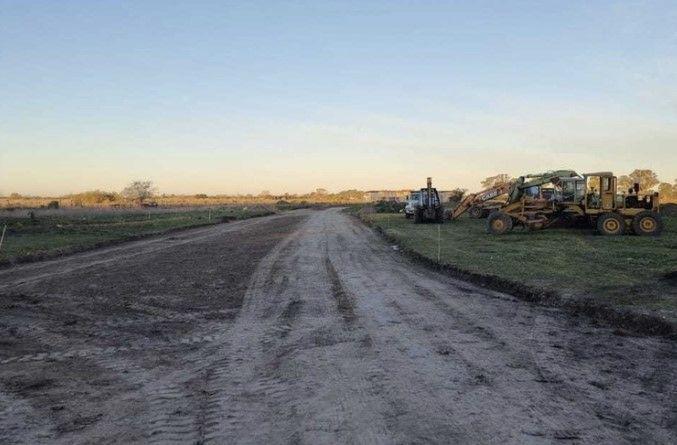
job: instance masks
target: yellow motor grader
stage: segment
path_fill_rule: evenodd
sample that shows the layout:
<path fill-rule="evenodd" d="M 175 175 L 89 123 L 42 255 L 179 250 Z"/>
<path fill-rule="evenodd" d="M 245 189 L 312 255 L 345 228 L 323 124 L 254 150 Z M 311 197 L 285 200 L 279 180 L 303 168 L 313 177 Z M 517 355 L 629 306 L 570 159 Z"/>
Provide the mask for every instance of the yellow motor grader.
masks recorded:
<path fill-rule="evenodd" d="M 630 231 L 643 236 L 658 236 L 662 231 L 663 225 L 659 212 L 659 196 L 656 192 L 640 196 L 639 184 L 635 184 L 627 193 L 617 194 L 617 177 L 610 172 L 598 172 L 579 175 L 569 169 L 535 175 L 528 175 L 521 177 L 511 185 L 508 202 L 500 209 L 491 213 L 487 220 L 487 232 L 493 234 L 503 234 L 509 232 L 515 224 L 520 224 L 530 230 L 545 228 L 560 220 L 585 220 L 602 235 L 621 235 Z"/>

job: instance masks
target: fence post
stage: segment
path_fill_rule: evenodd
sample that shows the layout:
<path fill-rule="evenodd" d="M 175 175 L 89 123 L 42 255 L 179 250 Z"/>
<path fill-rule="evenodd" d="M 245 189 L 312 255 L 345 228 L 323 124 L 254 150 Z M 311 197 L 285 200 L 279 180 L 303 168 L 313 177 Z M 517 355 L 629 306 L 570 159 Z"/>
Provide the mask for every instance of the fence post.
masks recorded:
<path fill-rule="evenodd" d="M 441 224 L 438 224 L 438 241 L 437 256 L 437 260 L 438 264 L 440 263 L 441 245 Z"/>
<path fill-rule="evenodd" d="M 5 234 L 7 226 L 7 224 L 5 224 L 2 231 L 2 235 L 0 237 L 0 248 L 1 250 L 2 246 L 4 239 Z"/>

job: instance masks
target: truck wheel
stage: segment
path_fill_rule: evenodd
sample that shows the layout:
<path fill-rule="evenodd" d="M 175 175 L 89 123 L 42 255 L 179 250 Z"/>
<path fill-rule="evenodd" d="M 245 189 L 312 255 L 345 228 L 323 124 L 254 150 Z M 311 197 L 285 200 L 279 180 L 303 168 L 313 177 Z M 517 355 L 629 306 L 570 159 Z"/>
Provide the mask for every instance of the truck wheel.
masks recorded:
<path fill-rule="evenodd" d="M 632 223 L 632 227 L 635 234 L 642 236 L 659 236 L 663 229 L 663 221 L 659 214 L 651 211 L 643 211 L 634 216 Z"/>
<path fill-rule="evenodd" d="M 436 221 L 438 224 L 442 224 L 444 221 L 444 212 L 443 208 L 438 208 L 436 211 L 436 218 L 435 216 Z"/>
<path fill-rule="evenodd" d="M 483 209 L 477 206 L 474 206 L 469 209 L 468 213 L 470 218 L 477 219 L 481 218 L 482 216 Z"/>
<path fill-rule="evenodd" d="M 494 212 L 489 215 L 487 222 L 487 233 L 497 235 L 504 234 L 510 231 L 513 227 L 513 221 L 511 217 L 507 214 L 502 212 Z"/>
<path fill-rule="evenodd" d="M 600 234 L 607 236 L 611 236 L 622 235 L 625 231 L 625 221 L 623 217 L 615 213 L 604 213 L 597 219 L 597 229 Z"/>
<path fill-rule="evenodd" d="M 410 214 L 405 212 L 405 218 L 407 219 L 409 219 L 413 216 Z"/>
<path fill-rule="evenodd" d="M 414 223 L 417 224 L 421 223 L 422 221 L 422 210 L 416 209 L 414 212 Z"/>

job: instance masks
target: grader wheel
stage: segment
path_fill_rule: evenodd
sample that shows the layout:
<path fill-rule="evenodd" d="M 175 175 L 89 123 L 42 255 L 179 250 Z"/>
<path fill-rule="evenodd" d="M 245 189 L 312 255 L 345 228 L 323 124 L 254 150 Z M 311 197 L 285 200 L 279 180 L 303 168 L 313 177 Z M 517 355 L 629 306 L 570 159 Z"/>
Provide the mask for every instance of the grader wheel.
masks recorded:
<path fill-rule="evenodd" d="M 513 221 L 511 217 L 507 214 L 502 212 L 494 212 L 490 214 L 487 220 L 487 231 L 488 233 L 497 235 L 504 234 L 510 231 L 513 227 Z"/>
<path fill-rule="evenodd" d="M 622 235 L 625 231 L 625 221 L 623 217 L 615 213 L 604 213 L 597 219 L 597 229 L 600 234 L 607 236 L 611 236 Z"/>
<path fill-rule="evenodd" d="M 632 221 L 632 227 L 635 234 L 642 236 L 657 236 L 661 234 L 663 227 L 663 223 L 659 214 L 651 211 L 644 211 L 636 214 Z"/>

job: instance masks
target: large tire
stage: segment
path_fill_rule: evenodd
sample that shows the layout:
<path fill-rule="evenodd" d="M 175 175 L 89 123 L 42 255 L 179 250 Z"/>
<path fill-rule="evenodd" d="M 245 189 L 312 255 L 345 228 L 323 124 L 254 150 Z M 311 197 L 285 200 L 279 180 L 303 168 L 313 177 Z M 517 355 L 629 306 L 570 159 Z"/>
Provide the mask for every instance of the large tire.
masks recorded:
<path fill-rule="evenodd" d="M 487 220 L 487 233 L 498 235 L 504 234 L 512 230 L 513 226 L 513 222 L 512 217 L 505 213 L 497 211 L 490 214 Z"/>
<path fill-rule="evenodd" d="M 621 235 L 625 233 L 626 225 L 624 218 L 618 214 L 609 212 L 610 213 L 604 213 L 598 218 L 597 223 L 597 231 L 601 234 L 607 236 L 616 236 Z"/>
<path fill-rule="evenodd" d="M 658 236 L 662 233 L 663 227 L 663 222 L 660 215 L 652 211 L 643 211 L 634 216 L 632 223 L 632 227 L 635 234 L 642 236 Z"/>
<path fill-rule="evenodd" d="M 413 216 L 410 214 L 405 212 L 405 218 L 407 219 L 409 219 Z"/>
<path fill-rule="evenodd" d="M 468 211 L 469 217 L 474 219 L 478 219 L 482 218 L 483 209 L 482 208 L 477 206 L 472 206 Z"/>
<path fill-rule="evenodd" d="M 423 220 L 423 210 L 421 209 L 416 209 L 414 212 L 414 223 L 416 224 L 420 224 Z"/>

